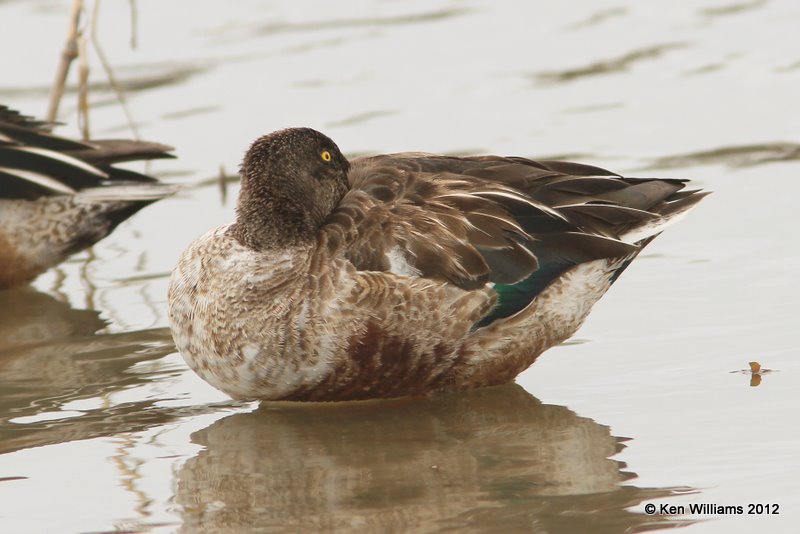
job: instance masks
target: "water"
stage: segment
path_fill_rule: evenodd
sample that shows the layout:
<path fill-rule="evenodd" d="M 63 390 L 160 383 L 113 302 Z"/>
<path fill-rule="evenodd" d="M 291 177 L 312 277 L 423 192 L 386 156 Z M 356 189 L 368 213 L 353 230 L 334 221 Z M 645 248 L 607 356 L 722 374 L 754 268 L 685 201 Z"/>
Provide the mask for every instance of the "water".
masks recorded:
<path fill-rule="evenodd" d="M 146 208 L 96 247 L 41 277 L 33 287 L 0 294 L 0 525 L 4 532 L 345 531 L 634 531 L 679 525 L 695 532 L 794 532 L 800 516 L 800 478 L 796 342 L 800 260 L 792 233 L 800 222 L 793 195 L 800 191 L 799 46 L 800 5 L 790 0 L 753 1 L 583 2 L 237 2 L 235 11 L 213 2 L 138 2 L 137 49 L 131 50 L 128 2 L 102 3 L 97 35 L 127 93 L 142 137 L 175 145 L 178 160 L 152 163 L 148 171 L 186 187 L 179 195 Z M 573 158 L 628 174 L 687 177 L 715 192 L 696 211 L 656 240 L 599 304 L 574 341 L 550 351 L 513 386 L 439 398 L 339 406 L 263 405 L 232 402 L 189 372 L 171 343 L 165 316 L 167 276 L 183 246 L 206 229 L 231 220 L 236 182 L 220 193 L 220 168 L 232 175 L 250 140 L 278 128 L 299 124 L 323 130 L 348 154 L 406 150 Z M 67 25 L 68 1 L 0 1 L 0 101 L 41 116 Z M 131 136 L 98 62 L 93 60 L 91 129 L 96 136 Z M 743 515 L 688 514 L 691 503 L 744 506 Z M 74 92 L 62 104 L 63 133 L 76 134 Z M 742 370 L 753 359 L 774 370 L 756 387 Z M 644 514 L 650 503 L 688 507 L 684 515 Z M 780 515 L 747 515 L 749 503 L 778 503 Z"/>

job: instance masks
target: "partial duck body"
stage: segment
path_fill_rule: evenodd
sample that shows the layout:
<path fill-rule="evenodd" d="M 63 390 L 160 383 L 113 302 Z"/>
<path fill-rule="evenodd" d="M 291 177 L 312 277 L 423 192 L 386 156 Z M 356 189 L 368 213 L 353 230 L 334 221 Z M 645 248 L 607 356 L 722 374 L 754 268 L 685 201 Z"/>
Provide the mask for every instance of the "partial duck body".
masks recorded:
<path fill-rule="evenodd" d="M 0 106 L 0 289 L 27 284 L 40 274 L 63 261 L 71 255 L 87 248 L 105 237 L 119 224 L 147 205 L 174 193 L 174 188 L 144 174 L 116 167 L 116 163 L 170 157 L 171 147 L 155 143 L 129 140 L 105 140 L 79 141 L 55 135 L 51 132 L 53 124 L 32 119 L 4 106 Z"/>

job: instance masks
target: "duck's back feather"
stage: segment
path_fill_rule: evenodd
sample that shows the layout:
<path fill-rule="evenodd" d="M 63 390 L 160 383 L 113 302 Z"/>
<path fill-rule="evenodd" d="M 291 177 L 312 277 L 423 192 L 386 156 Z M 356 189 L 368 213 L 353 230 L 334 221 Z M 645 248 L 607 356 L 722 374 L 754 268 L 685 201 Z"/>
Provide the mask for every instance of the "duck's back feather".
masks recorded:
<path fill-rule="evenodd" d="M 685 211 L 701 199 L 702 193 L 682 191 L 685 180 L 626 178 L 597 167 L 562 161 L 537 161 L 516 157 L 483 156 L 462 158 L 404 153 L 355 159 L 349 174 L 351 187 L 320 233 L 328 248 L 339 248 L 358 270 L 381 271 L 445 280 L 464 289 L 476 289 L 490 282 L 499 296 L 499 306 L 480 324 L 486 324 L 519 311 L 569 267 L 601 258 L 633 258 L 673 215 Z"/>

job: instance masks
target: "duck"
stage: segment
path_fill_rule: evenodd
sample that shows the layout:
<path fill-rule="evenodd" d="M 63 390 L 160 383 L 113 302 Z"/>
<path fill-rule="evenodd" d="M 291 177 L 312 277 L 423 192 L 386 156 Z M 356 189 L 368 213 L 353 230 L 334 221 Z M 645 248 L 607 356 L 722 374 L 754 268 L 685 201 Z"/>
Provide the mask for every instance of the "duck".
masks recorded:
<path fill-rule="evenodd" d="M 73 254 L 88 248 L 107 236 L 121 223 L 146 206 L 176 192 L 174 187 L 160 182 L 151 176 L 115 166 L 122 162 L 174 157 L 170 154 L 173 148 L 162 144 L 135 140 L 106 139 L 81 141 L 53 134 L 54 123 L 36 120 L 4 105 L 0 105 L 0 290 L 26 285 Z"/>
<path fill-rule="evenodd" d="M 257 138 L 247 150 L 240 168 L 241 181 L 234 222 L 208 231 L 184 249 L 169 280 L 168 313 L 173 340 L 189 367 L 204 380 L 234 399 L 323 402 L 424 396 L 450 390 L 464 390 L 510 383 L 545 351 L 575 334 L 596 302 L 658 233 L 690 211 L 709 192 L 688 188 L 686 179 L 630 178 L 587 164 L 489 155 L 458 157 L 409 152 L 360 157 L 349 161 L 330 138 L 310 128 L 288 128 Z"/>

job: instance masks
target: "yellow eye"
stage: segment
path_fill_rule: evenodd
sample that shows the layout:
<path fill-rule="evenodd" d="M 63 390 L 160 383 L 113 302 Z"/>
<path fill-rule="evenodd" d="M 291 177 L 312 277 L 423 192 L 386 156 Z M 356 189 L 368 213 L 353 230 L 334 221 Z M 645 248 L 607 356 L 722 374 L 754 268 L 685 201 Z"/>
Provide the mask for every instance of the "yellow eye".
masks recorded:
<path fill-rule="evenodd" d="M 332 158 L 331 154 L 328 150 L 324 150 L 321 152 L 321 156 L 322 160 L 326 162 L 330 162 Z"/>

